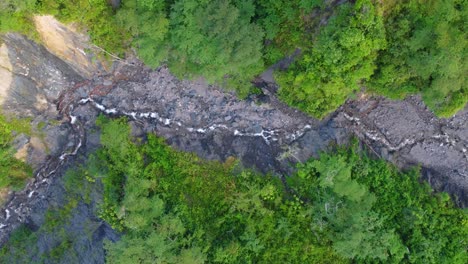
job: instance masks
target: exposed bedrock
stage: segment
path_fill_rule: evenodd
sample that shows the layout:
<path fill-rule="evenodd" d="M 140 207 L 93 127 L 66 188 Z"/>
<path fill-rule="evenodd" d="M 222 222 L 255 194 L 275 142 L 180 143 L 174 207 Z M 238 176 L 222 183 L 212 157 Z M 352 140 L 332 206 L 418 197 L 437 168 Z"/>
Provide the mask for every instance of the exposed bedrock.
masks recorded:
<path fill-rule="evenodd" d="M 231 156 L 238 157 L 244 166 L 284 176 L 292 171 L 294 162 L 304 161 L 335 144 L 347 143 L 352 136 L 356 136 L 378 156 L 387 159 L 402 168 L 420 164 L 424 176 L 436 190 L 448 191 L 462 208 L 468 206 L 468 109 L 463 110 L 450 119 L 438 119 L 414 96 L 402 101 L 362 97 L 348 102 L 324 120 L 316 120 L 279 102 L 273 93 L 276 89 L 273 83 L 260 82 L 264 95 L 242 100 L 213 86 L 206 85 L 202 80 L 190 81 L 177 79 L 164 67 L 152 71 L 136 60 L 116 63 L 110 73 L 102 72 L 91 77 L 85 77 L 73 66 L 53 55 L 49 51 L 18 35 L 8 33 L 0 50 L 0 76 L 9 76 L 8 81 L 0 84 L 2 111 L 18 117 L 31 117 L 33 125 L 45 122 L 45 126 L 36 126 L 36 130 L 44 135 L 41 148 L 32 144 L 33 138 L 17 135 L 18 149 L 29 143 L 26 160 L 36 168 L 36 176 L 23 191 L 11 194 L 10 198 L 0 213 L 0 242 L 4 242 L 12 230 L 23 222 L 33 227 L 43 224 L 44 214 L 50 204 L 64 204 L 60 177 L 68 167 L 83 161 L 87 155 L 98 147 L 100 137 L 95 131 L 95 119 L 101 113 L 110 116 L 128 116 L 134 135 L 140 137 L 153 132 L 167 139 L 168 143 L 181 150 L 194 152 L 208 159 L 224 160 Z M 91 238 L 79 235 L 80 225 L 76 225 L 76 240 L 84 245 L 80 252 L 82 260 L 89 256 L 94 256 L 90 263 L 101 263 L 104 259 L 102 244 L 103 238 L 115 239 L 115 234 L 93 214 L 93 206 L 80 205 L 73 213 L 74 222 L 89 221 L 95 224 L 94 234 Z M 43 238 L 44 247 L 50 242 Z"/>
<path fill-rule="evenodd" d="M 35 168 L 34 178 L 29 181 L 23 190 L 9 193 L 8 197 L 3 203 L 0 215 L 0 245 L 8 239 L 10 232 L 20 225 L 25 224 L 34 229 L 43 224 L 45 220 L 45 212 L 52 205 L 62 206 L 66 201 L 60 177 L 70 165 L 83 161 L 75 156 L 84 144 L 80 144 L 84 139 L 84 127 L 78 122 L 72 123 L 69 114 L 70 108 L 59 111 L 57 105 L 62 94 L 84 80 L 72 67 L 41 46 L 19 35 L 13 34 L 2 35 L 0 50 L 0 105 L 2 113 L 13 118 L 30 118 L 32 127 L 32 135 L 18 134 L 13 143 L 18 152 L 16 156 L 24 160 Z M 87 231 L 94 235 L 88 238 L 78 224 L 76 230 L 66 230 L 71 234 L 76 234 L 76 242 L 84 247 L 79 251 L 82 259 L 87 259 L 94 263 L 102 262 L 104 257 L 102 243 L 104 236 L 112 239 L 115 235 L 109 227 L 94 215 L 93 206 L 81 205 L 73 212 L 73 221 L 77 223 L 90 223 L 87 227 L 94 227 Z M 57 245 L 57 241 L 52 238 L 42 237 L 38 240 L 38 249 L 47 250 Z M 97 147 L 98 141 L 95 137 L 90 136 L 94 143 Z M 86 149 L 82 149 L 81 153 L 86 155 Z M 94 144 L 88 143 L 87 148 Z"/>
<path fill-rule="evenodd" d="M 468 107 L 448 119 L 440 119 L 434 116 L 424 105 L 419 97 L 409 97 L 402 101 L 395 101 L 379 98 L 366 99 L 349 102 L 342 107 L 339 115 L 348 121 L 347 127 L 364 142 L 379 156 L 388 160 L 402 168 L 406 168 L 410 166 L 421 166 L 424 179 L 428 181 L 435 190 L 447 192 L 453 196 L 460 207 L 468 207 Z"/>
<path fill-rule="evenodd" d="M 89 111 L 90 106 L 97 111 L 112 116 L 127 116 L 133 125 L 135 135 L 142 136 L 148 132 L 154 132 L 166 138 L 170 144 L 184 151 L 192 151 L 206 158 L 223 160 L 230 156 L 238 157 L 246 167 L 254 167 L 263 172 L 272 172 L 282 175 L 291 172 L 291 163 L 306 160 L 324 150 L 333 143 L 343 144 L 352 136 L 358 136 L 377 156 L 387 159 L 402 168 L 418 165 L 422 167 L 424 176 L 436 190 L 447 191 L 455 197 L 460 206 L 467 206 L 468 175 L 468 143 L 467 138 L 468 116 L 466 109 L 449 119 L 439 119 L 428 110 L 418 97 L 410 97 L 402 101 L 394 101 L 381 98 L 367 98 L 363 95 L 359 99 L 348 102 L 325 120 L 316 120 L 279 102 L 270 92 L 272 84 L 262 83 L 264 95 L 240 101 L 235 96 L 221 91 L 217 87 L 208 86 L 201 81 L 178 80 L 164 67 L 151 71 L 136 61 L 131 64 L 116 65 L 113 75 L 96 78 L 68 94 L 70 101 L 80 100 L 80 106 L 75 111 L 77 116 L 83 115 L 80 111 Z"/>

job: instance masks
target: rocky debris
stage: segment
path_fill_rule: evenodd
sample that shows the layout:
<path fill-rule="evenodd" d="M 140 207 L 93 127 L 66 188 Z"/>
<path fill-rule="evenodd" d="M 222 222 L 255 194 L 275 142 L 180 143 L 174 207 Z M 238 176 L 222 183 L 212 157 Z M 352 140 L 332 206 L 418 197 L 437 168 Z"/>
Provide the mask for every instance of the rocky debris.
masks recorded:
<path fill-rule="evenodd" d="M 9 34 L 5 38 L 11 70 L 14 74 L 3 106 L 4 110 L 17 116 L 33 118 L 33 122 L 53 120 L 60 121 L 55 125 L 46 126 L 46 145 L 51 151 L 43 159 L 34 179 L 23 191 L 12 194 L 0 214 L 0 243 L 6 241 L 10 231 L 20 224 L 41 225 L 44 214 L 51 202 L 58 205 L 65 203 L 59 194 L 62 190 L 60 177 L 72 163 L 80 161 L 98 147 L 99 137 L 94 133 L 96 117 L 100 114 L 116 117 L 121 116 L 128 117 L 135 136 L 144 138 L 146 133 L 155 133 L 167 139 L 168 143 L 181 150 L 194 152 L 208 159 L 224 160 L 231 156 L 239 158 L 244 166 L 255 168 L 263 172 L 272 172 L 282 176 L 294 170 L 292 164 L 304 161 L 335 144 L 343 144 L 355 135 L 378 156 L 386 159 L 403 168 L 414 165 L 421 165 L 426 179 L 438 190 L 446 190 L 456 198 L 460 206 L 468 206 L 467 183 L 467 134 L 468 110 L 463 111 L 449 119 L 438 119 L 428 111 L 416 96 L 403 101 L 393 101 L 380 98 L 364 98 L 348 102 L 336 112 L 321 122 L 281 103 L 274 95 L 276 88 L 273 83 L 257 82 L 263 91 L 263 95 L 242 100 L 213 86 L 208 86 L 201 81 L 178 80 L 164 67 L 154 70 L 149 69 L 136 60 L 132 60 L 115 64 L 112 72 L 84 79 L 67 64 L 37 45 L 17 35 Z M 79 251 L 82 256 L 93 256 L 92 262 L 101 263 L 104 259 L 101 240 L 115 236 L 107 227 L 95 229 L 91 240 L 80 233 L 82 226 L 74 224 L 69 231 L 75 234 L 77 243 L 89 243 Z M 85 208 L 81 205 L 73 214 L 77 222 L 91 219 L 96 223 L 92 208 Z M 31 138 L 17 139 L 18 147 L 33 143 Z M 52 241 L 42 240 L 43 248 Z M 29 154 L 39 155 L 29 150 Z"/>
<path fill-rule="evenodd" d="M 47 114 L 49 118 L 54 118 L 57 114 L 56 108 L 54 103 L 58 98 L 61 92 L 69 88 L 71 84 L 84 79 L 59 58 L 51 54 L 47 50 L 22 36 L 17 34 L 7 34 L 2 38 L 7 51 L 8 59 L 11 66 L 10 72 L 13 76 L 7 95 L 8 100 L 5 100 L 2 106 L 2 110 L 7 113 L 11 113 L 18 117 L 32 117 Z"/>
<path fill-rule="evenodd" d="M 18 150 L 17 157 L 25 160 L 35 168 L 34 178 L 29 182 L 23 190 L 16 192 L 10 192 L 7 196 L 0 215 L 0 243 L 5 242 L 11 231 L 22 223 L 28 224 L 34 222 L 34 218 L 42 218 L 49 205 L 49 195 L 58 190 L 54 187 L 58 176 L 63 174 L 74 155 L 78 153 L 84 139 L 84 130 L 79 122 L 72 122 L 68 111 L 74 107 L 70 106 L 64 111 L 60 112 L 56 105 L 62 94 L 85 79 L 60 59 L 50 53 L 44 48 L 17 34 L 7 34 L 2 37 L 3 43 L 1 50 L 0 65 L 6 65 L 10 67 L 0 67 L 0 71 L 11 77 L 8 83 L 0 82 L 3 91 L 1 109 L 2 113 L 19 118 L 30 118 L 32 126 L 32 137 L 20 133 L 15 139 L 13 144 Z M 83 254 L 98 251 L 97 257 L 103 260 L 102 237 L 98 237 L 89 243 L 102 243 L 100 248 L 84 250 Z M 56 203 L 65 203 L 62 199 Z"/>
<path fill-rule="evenodd" d="M 403 101 L 394 101 L 381 98 L 363 98 L 348 102 L 335 113 L 323 121 L 316 120 L 284 105 L 270 91 L 277 90 L 265 83 L 261 100 L 254 98 L 239 101 L 235 96 L 223 92 L 212 86 L 207 86 L 200 82 L 182 81 L 172 76 L 166 68 L 162 67 L 155 71 L 151 71 L 135 61 L 132 66 L 116 67 L 115 75 L 130 77 L 113 83 L 113 88 L 100 94 L 90 92 L 103 85 L 105 79 L 97 79 L 80 88 L 75 94 L 92 94 L 79 100 L 81 104 L 90 104 L 101 113 L 113 116 L 126 116 L 133 121 L 139 135 L 153 131 L 167 139 L 169 143 L 182 150 L 194 152 L 205 158 L 223 160 L 230 156 L 236 156 L 247 166 L 256 168 L 263 172 L 272 172 L 282 175 L 292 171 L 290 164 L 306 160 L 324 150 L 332 143 L 344 144 L 353 134 L 359 138 L 379 157 L 387 159 L 403 169 L 417 165 L 423 168 L 424 176 L 437 190 L 450 192 L 460 206 L 467 206 L 468 175 L 468 144 L 465 133 L 468 120 L 467 110 L 462 111 L 450 119 L 439 119 L 429 111 L 418 97 L 410 97 Z M 80 97 L 74 94 L 74 100 Z"/>
<path fill-rule="evenodd" d="M 468 142 L 467 138 L 468 118 L 468 107 L 449 119 L 437 118 L 424 105 L 419 97 L 413 95 L 402 101 L 396 101 L 380 98 L 373 98 L 362 100 L 350 101 L 341 108 L 340 119 L 348 121 L 341 124 L 347 127 L 373 150 L 377 155 L 390 161 L 402 168 L 407 168 L 411 166 L 422 166 L 423 176 L 436 190 L 450 193 L 461 207 L 468 207 Z"/>
<path fill-rule="evenodd" d="M 62 93 L 75 83 L 84 80 L 81 76 L 60 59 L 48 52 L 47 50 L 22 36 L 17 34 L 7 34 L 2 37 L 3 43 L 1 50 L 0 65 L 9 65 L 9 67 L 0 67 L 0 75 L 9 74 L 11 80 L 6 83 L 0 81 L 1 90 L 5 91 L 1 99 L 0 109 L 3 114 L 17 118 L 30 118 L 32 126 L 32 137 L 26 137 L 27 143 L 17 146 L 20 152 L 16 154 L 28 162 L 33 168 L 38 169 L 47 159 L 50 155 L 59 156 L 63 149 L 69 147 L 64 143 L 71 141 L 73 137 L 69 132 L 69 128 L 63 127 L 60 121 L 62 115 L 57 111 L 56 103 Z"/>
<path fill-rule="evenodd" d="M 132 66 L 116 67 L 115 76 L 128 76 L 113 81 L 111 90 L 107 89 L 108 76 L 84 82 L 61 98 L 61 102 L 79 101 L 79 105 L 74 110 L 74 116 L 86 115 L 91 116 L 89 106 L 102 113 L 112 116 L 126 116 L 134 123 L 139 135 L 150 132 L 155 132 L 181 150 L 195 152 L 204 158 L 223 160 L 230 156 L 238 157 L 247 166 L 252 166 L 263 172 L 285 172 L 290 160 L 285 155 L 279 156 L 283 149 L 299 139 L 309 131 L 321 130 L 325 123 L 313 119 L 296 110 L 289 108 L 272 96 L 268 96 L 268 103 L 260 103 L 253 98 L 239 101 L 234 95 L 223 92 L 215 87 L 206 86 L 198 82 L 182 81 L 177 79 L 164 67 L 152 72 L 136 61 Z M 329 133 L 313 134 L 314 139 L 308 139 L 309 148 L 316 154 L 318 149 L 324 149 L 338 134 Z M 81 106 L 87 106 L 86 110 L 82 110 Z M 342 137 L 346 137 L 346 133 L 341 133 Z M 304 150 L 304 154 L 312 154 Z M 310 155 L 301 159 L 306 160 Z M 335 130 L 341 129 L 335 126 Z"/>

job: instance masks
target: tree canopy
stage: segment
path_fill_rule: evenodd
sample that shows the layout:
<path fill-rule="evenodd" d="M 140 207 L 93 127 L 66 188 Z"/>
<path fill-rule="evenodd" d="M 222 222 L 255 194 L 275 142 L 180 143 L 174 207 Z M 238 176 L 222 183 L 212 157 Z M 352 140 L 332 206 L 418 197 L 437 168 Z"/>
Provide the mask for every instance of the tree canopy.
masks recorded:
<path fill-rule="evenodd" d="M 468 231 L 468 213 L 456 207 L 446 193 L 434 193 L 427 184 L 419 182 L 419 171 L 415 169 L 403 172 L 383 161 L 371 158 L 355 144 L 329 153 L 322 153 L 318 159 L 312 159 L 299 165 L 296 172 L 282 180 L 276 176 L 264 175 L 239 167 L 234 159 L 229 159 L 223 163 L 203 160 L 193 154 L 176 151 L 165 144 L 163 139 L 149 134 L 145 143 L 130 137 L 130 128 L 124 119 L 109 120 L 101 116 L 97 125 L 101 128 L 101 148 L 82 165 L 67 172 L 63 179 L 64 205 L 51 205 L 46 213 L 44 225 L 36 230 L 24 226 L 15 232 L 9 242 L 0 251 L 0 261 L 5 263 L 21 260 L 75 262 L 83 243 L 74 241 L 72 232 L 83 232 L 73 226 L 73 213 L 83 202 L 96 209 L 99 216 L 123 235 L 117 242 L 106 241 L 105 246 L 108 263 L 374 263 L 466 263 L 468 259 L 466 252 Z M 54 247 L 39 247 L 38 239 L 49 239 Z M 82 223 L 85 229 L 94 230 L 91 223 Z"/>
<path fill-rule="evenodd" d="M 385 45 L 385 34 L 382 19 L 377 10 L 370 0 L 358 0 L 354 5 L 346 4 L 339 6 L 335 17 L 331 18 L 326 27 L 322 28 L 312 48 L 304 50 L 302 55 L 288 72 L 279 75 L 280 97 L 290 104 L 317 117 L 322 117 L 339 107 L 350 94 L 360 89 L 365 80 L 369 79 L 376 67 L 374 62 L 378 53 Z"/>
<path fill-rule="evenodd" d="M 115 126 L 124 127 L 122 122 L 102 120 L 100 124 L 103 128 L 103 147 L 97 154 L 94 169 L 88 172 L 104 184 L 104 202 L 101 216 L 125 234 L 118 243 L 107 243 L 108 261 L 112 263 L 124 263 L 138 258 L 142 263 L 162 262 L 180 263 L 188 259 L 190 263 L 306 263 L 374 262 L 397 263 L 465 263 L 467 259 L 465 238 L 468 234 L 468 215 L 454 206 L 447 194 L 434 194 L 426 183 L 422 184 L 418 181 L 419 173 L 416 169 L 403 173 L 383 161 L 369 158 L 355 146 L 336 150 L 336 153 L 326 153 L 299 166 L 297 173 L 288 177 L 286 186 L 277 178 L 245 170 L 239 172 L 233 159 L 223 163 L 203 161 L 192 154 L 174 151 L 159 138 L 149 134 L 147 143 L 140 145 L 134 143 L 114 144 Z M 122 142 L 131 142 L 129 137 Z"/>
<path fill-rule="evenodd" d="M 468 100 L 468 92 L 466 82 L 468 43 L 466 29 L 466 20 L 468 16 L 466 2 L 457 0 L 437 1 L 432 0 L 427 2 L 413 1 L 401 2 L 387 8 L 385 19 L 385 27 L 387 31 L 388 47 L 380 53 L 377 62 L 378 67 L 376 73 L 369 82 L 369 89 L 394 98 L 399 98 L 412 93 L 421 92 L 425 103 L 438 115 L 448 117 L 465 106 Z"/>
<path fill-rule="evenodd" d="M 455 0 L 422 2 L 417 0 L 393 1 L 360 0 L 343 3 L 339 1 L 269 0 L 126 0 L 116 11 L 103 0 L 30 0 L 26 1 L 6 0 L 1 3 L 0 16 L 0 32 L 12 30 L 22 32 L 34 37 L 34 31 L 31 22 L 33 13 L 52 14 L 65 22 L 76 21 L 86 28 L 94 42 L 106 50 L 122 56 L 131 46 L 146 64 L 154 68 L 166 63 L 178 77 L 189 78 L 204 77 L 209 83 L 236 90 L 241 97 L 255 91 L 250 82 L 267 67 L 300 50 L 289 70 L 277 72 L 276 78 L 280 86 L 279 95 L 285 102 L 321 119 L 359 91 L 399 98 L 412 94 L 420 93 L 425 103 L 439 116 L 448 117 L 464 107 L 468 100 L 468 92 L 465 77 L 467 48 L 466 31 L 467 1 Z"/>

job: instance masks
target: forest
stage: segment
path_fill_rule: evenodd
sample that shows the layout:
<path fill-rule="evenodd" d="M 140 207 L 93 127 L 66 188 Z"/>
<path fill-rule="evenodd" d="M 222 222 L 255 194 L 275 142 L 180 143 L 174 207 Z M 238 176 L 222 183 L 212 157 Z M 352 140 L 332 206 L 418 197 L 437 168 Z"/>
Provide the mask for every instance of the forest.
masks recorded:
<path fill-rule="evenodd" d="M 466 263 L 468 259 L 466 252 L 468 231 L 468 215 L 462 209 L 456 208 L 448 195 L 444 193 L 434 194 L 427 183 L 420 184 L 418 168 L 403 173 L 385 161 L 372 158 L 355 143 L 347 147 L 337 147 L 334 153 L 322 153 L 318 159 L 312 159 L 298 166 L 296 173 L 281 179 L 272 175 L 263 175 L 243 167 L 233 158 L 223 163 L 203 160 L 193 154 L 174 150 L 165 144 L 163 139 L 150 134 L 144 142 L 133 139 L 125 119 L 109 119 L 101 116 L 97 122 L 102 132 L 101 147 L 84 165 L 68 172 L 64 179 L 68 202 L 62 207 L 48 209 L 45 225 L 33 233 L 26 225 L 14 232 L 9 243 L 0 252 L 0 260 L 5 263 L 23 260 L 27 262 L 34 256 L 50 261 L 72 256 L 77 248 L 72 237 L 65 232 L 65 226 L 71 223 L 70 212 L 81 203 L 91 203 L 93 186 L 102 185 L 104 192 L 96 210 L 101 218 L 123 233 L 119 241 L 106 243 L 107 263 Z M 42 234 L 58 240 L 57 246 L 45 251 L 37 248 L 37 239 Z"/>
<path fill-rule="evenodd" d="M 13 232 L 8 242 L 0 248 L 0 263 L 79 263 L 77 252 L 83 248 L 73 239 L 72 216 L 84 203 L 94 209 L 93 213 L 119 233 L 118 241 L 104 241 L 106 263 L 451 263 L 468 263 L 468 210 L 457 207 L 447 193 L 434 191 L 421 176 L 420 167 L 402 170 L 373 154 L 356 139 L 346 146 L 331 145 L 329 151 L 296 166 L 294 172 L 288 175 L 266 174 L 244 166 L 234 156 L 222 161 L 205 160 L 192 153 L 175 150 L 162 138 L 152 134 L 133 138 L 127 118 L 121 117 L 111 118 L 100 115 L 95 126 L 100 132 L 100 148 L 70 167 L 63 177 L 64 205 L 50 205 L 41 226 L 22 225 Z M 352 1 L 308 0 L 124 0 L 115 8 L 105 0 L 0 0 L 0 33 L 19 32 L 40 43 L 34 28 L 33 16 L 39 14 L 51 14 L 64 23 L 74 23 L 91 37 L 93 43 L 107 52 L 99 59 L 112 60 L 108 55 L 124 58 L 134 53 L 151 69 L 167 64 L 171 73 L 181 79 L 195 79 L 199 77 L 244 99 L 263 92 L 253 85 L 254 79 L 267 69 L 295 53 L 294 59 L 288 67 L 274 70 L 274 77 L 279 87 L 277 95 L 282 102 L 317 119 L 324 119 L 346 102 L 361 94 L 403 99 L 409 95 L 419 95 L 430 110 L 438 117 L 450 117 L 467 106 L 468 88 L 465 81 L 468 42 L 466 32 L 467 2 L 462 0 L 358 0 Z M 0 113 L 0 205 L 7 191 L 21 189 L 32 175 L 32 168 L 15 156 L 14 139 L 19 134 L 32 135 L 30 120 L 9 117 Z M 53 248 L 38 247 L 38 240 L 53 242 Z M 93 230 L 92 223 L 82 223 L 85 230 Z"/>
<path fill-rule="evenodd" d="M 361 92 L 399 99 L 412 94 L 420 94 L 428 107 L 438 116 L 449 117 L 465 106 L 468 101 L 468 93 L 465 78 L 468 68 L 466 63 L 467 53 L 466 18 L 468 14 L 466 1 L 461 0 L 397 1 L 358 0 L 349 2 L 312 0 L 179 0 L 124 0 L 119 8 L 113 9 L 105 0 L 3 0 L 0 4 L 0 32 L 17 31 L 35 37 L 32 16 L 36 14 L 51 14 L 65 22 L 80 21 L 80 25 L 89 33 L 95 44 L 116 55 L 123 56 L 132 48 L 148 66 L 156 67 L 166 63 L 177 77 L 189 78 L 204 77 L 207 81 L 235 91 L 241 97 L 260 92 L 250 84 L 254 77 L 275 63 L 299 50 L 299 54 L 287 70 L 276 72 L 275 77 L 280 86 L 279 95 L 283 101 L 317 118 L 322 118 L 335 110 L 348 99 Z"/>

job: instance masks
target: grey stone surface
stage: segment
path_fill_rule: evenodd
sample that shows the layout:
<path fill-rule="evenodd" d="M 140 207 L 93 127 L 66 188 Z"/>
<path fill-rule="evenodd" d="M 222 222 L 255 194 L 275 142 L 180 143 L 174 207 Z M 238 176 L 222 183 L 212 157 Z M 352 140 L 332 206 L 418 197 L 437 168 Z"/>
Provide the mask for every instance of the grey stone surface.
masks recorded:
<path fill-rule="evenodd" d="M 99 146 L 99 134 L 94 124 L 97 115 L 127 116 L 131 122 L 133 136 L 144 138 L 146 133 L 156 133 L 177 149 L 194 152 L 207 159 L 224 160 L 231 156 L 237 157 L 247 167 L 251 167 L 263 172 L 272 172 L 283 177 L 295 169 L 291 164 L 309 159 L 337 144 L 346 144 L 350 137 L 356 136 L 377 156 L 384 158 L 405 169 L 410 166 L 420 165 L 424 176 L 436 190 L 449 192 L 461 207 L 468 207 L 468 127 L 468 113 L 466 109 L 449 119 L 437 119 L 421 102 L 419 97 L 410 97 L 402 101 L 395 101 L 378 98 L 363 98 L 348 102 L 335 112 L 323 120 L 316 120 L 281 103 L 274 94 L 278 87 L 271 83 L 259 81 L 257 85 L 262 89 L 263 95 L 240 100 L 233 95 L 199 81 L 178 80 L 164 67 L 154 70 L 147 69 L 137 59 L 114 65 L 114 71 L 108 75 L 85 80 L 57 58 L 39 46 L 17 35 L 7 35 L 5 41 L 12 51 L 11 55 L 16 76 L 4 110 L 19 117 L 31 117 L 35 123 L 53 120 L 43 129 L 45 144 L 49 152 L 33 147 L 29 156 L 37 166 L 36 178 L 22 191 L 15 193 L 0 213 L 0 242 L 6 241 L 9 232 L 22 223 L 40 227 L 47 207 L 64 205 L 63 183 L 61 177 L 67 168 L 80 163 Z M 73 219 L 67 230 L 74 235 L 78 248 L 80 263 L 103 263 L 104 257 L 102 242 L 106 238 L 112 240 L 118 239 L 117 234 L 96 217 L 94 205 L 80 204 L 73 212 Z M 38 243 L 44 249 L 57 242 L 51 238 L 41 237 Z M 87 221 L 94 227 L 91 237 L 85 235 L 85 227 L 81 224 Z M 19 212 L 5 221 L 7 208 L 20 208 Z M 31 140 L 20 135 L 15 146 L 19 147 Z M 93 198 L 98 200 L 100 190 L 96 189 Z M 36 107 L 39 100 L 44 107 Z M 27 74 L 21 70 L 28 69 Z"/>

